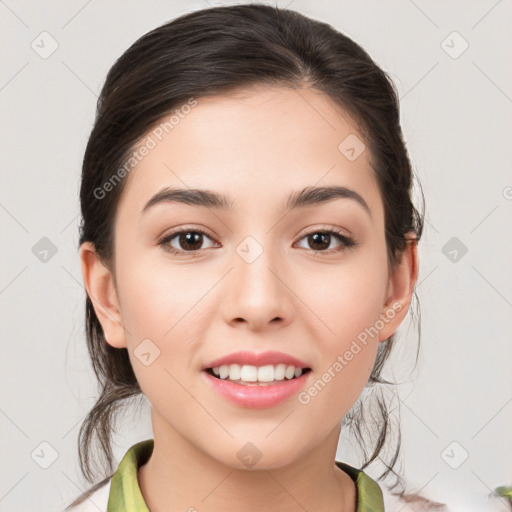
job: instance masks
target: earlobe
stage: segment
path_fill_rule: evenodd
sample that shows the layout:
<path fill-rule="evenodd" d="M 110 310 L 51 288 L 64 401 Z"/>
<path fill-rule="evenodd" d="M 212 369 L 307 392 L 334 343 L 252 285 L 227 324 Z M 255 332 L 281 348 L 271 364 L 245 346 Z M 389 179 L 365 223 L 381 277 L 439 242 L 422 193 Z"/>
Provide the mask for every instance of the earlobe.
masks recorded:
<path fill-rule="evenodd" d="M 108 344 L 116 348 L 124 348 L 127 346 L 126 341 L 125 330 L 123 326 L 117 294 L 113 277 L 109 269 L 103 264 L 96 251 L 94 245 L 90 242 L 84 242 L 80 247 L 79 253 L 80 257 L 83 280 L 86 291 L 93 305 L 97 317 L 102 327 L 105 338 Z"/>
<path fill-rule="evenodd" d="M 412 232 L 406 236 L 407 241 L 405 249 L 402 253 L 399 261 L 390 276 L 386 300 L 382 313 L 386 317 L 387 321 L 384 327 L 379 333 L 379 341 L 384 341 L 390 337 L 396 331 L 408 312 L 415 286 L 417 281 L 419 270 L 419 262 L 417 246 L 417 240 Z"/>

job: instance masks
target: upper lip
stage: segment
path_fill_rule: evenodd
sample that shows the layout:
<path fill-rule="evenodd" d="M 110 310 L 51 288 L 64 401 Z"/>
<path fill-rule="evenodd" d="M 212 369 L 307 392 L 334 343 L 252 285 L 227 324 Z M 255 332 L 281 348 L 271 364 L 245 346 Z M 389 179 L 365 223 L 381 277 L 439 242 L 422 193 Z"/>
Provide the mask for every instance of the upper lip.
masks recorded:
<path fill-rule="evenodd" d="M 295 366 L 297 368 L 308 368 L 307 364 L 293 356 L 277 351 L 268 351 L 261 353 L 255 353 L 247 351 L 238 351 L 212 361 L 203 366 L 201 370 L 217 367 L 224 365 L 235 364 L 259 366 L 283 364 Z"/>

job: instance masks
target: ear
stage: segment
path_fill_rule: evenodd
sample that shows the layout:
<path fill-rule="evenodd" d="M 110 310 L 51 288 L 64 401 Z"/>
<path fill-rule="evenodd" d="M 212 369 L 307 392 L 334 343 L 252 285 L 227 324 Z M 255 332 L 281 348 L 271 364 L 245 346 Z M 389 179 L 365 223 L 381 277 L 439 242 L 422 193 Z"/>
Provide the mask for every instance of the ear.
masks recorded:
<path fill-rule="evenodd" d="M 83 280 L 88 295 L 92 303 L 97 317 L 102 327 L 105 339 L 110 346 L 117 348 L 123 348 L 127 346 L 126 338 L 121 316 L 118 298 L 113 275 L 107 267 L 103 264 L 96 251 L 94 245 L 90 242 L 84 242 L 80 247 L 79 253 L 81 264 Z"/>
<path fill-rule="evenodd" d="M 381 314 L 385 324 L 384 328 L 379 331 L 379 341 L 384 341 L 394 334 L 404 319 L 409 309 L 415 285 L 417 281 L 419 269 L 419 263 L 416 237 L 414 233 L 408 233 L 406 236 L 406 247 L 403 252 L 399 261 L 390 275 L 385 302 Z"/>

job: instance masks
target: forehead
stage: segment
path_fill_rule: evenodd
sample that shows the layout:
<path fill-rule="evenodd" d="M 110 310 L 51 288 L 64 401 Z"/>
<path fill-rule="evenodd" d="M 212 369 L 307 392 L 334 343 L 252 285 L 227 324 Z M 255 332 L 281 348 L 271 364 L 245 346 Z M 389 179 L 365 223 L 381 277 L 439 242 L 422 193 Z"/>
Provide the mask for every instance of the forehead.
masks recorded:
<path fill-rule="evenodd" d="M 324 94 L 314 89 L 295 89 L 259 86 L 222 95 L 197 98 L 195 106 L 181 109 L 177 105 L 175 116 L 167 115 L 150 129 L 134 148 L 134 152 L 144 155 L 129 173 L 119 209 L 140 213 L 149 198 L 164 187 L 198 188 L 222 191 L 233 198 L 234 207 L 241 210 L 253 203 L 255 207 L 261 207 L 263 200 L 267 207 L 274 203 L 280 207 L 291 191 L 310 186 L 342 185 L 357 190 L 378 216 L 382 205 L 367 150 L 357 125 L 343 109 Z"/>

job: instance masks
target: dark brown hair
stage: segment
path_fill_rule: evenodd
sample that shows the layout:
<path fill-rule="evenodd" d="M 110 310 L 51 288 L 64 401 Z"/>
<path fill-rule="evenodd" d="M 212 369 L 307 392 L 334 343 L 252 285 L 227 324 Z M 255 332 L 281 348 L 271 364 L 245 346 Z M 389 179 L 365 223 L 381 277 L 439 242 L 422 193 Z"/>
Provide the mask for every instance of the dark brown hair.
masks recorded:
<path fill-rule="evenodd" d="M 182 16 L 143 35 L 117 60 L 108 73 L 98 100 L 96 118 L 84 155 L 80 196 L 82 218 L 79 243 L 92 241 L 99 256 L 110 269 L 114 269 L 113 250 L 113 230 L 116 212 L 126 179 L 119 180 L 105 194 L 105 185 L 125 163 L 136 145 L 155 124 L 191 99 L 220 94 L 261 84 L 295 88 L 311 87 L 326 94 L 356 121 L 368 149 L 385 210 L 385 231 L 389 270 L 393 269 L 407 244 L 405 235 L 412 232 L 417 243 L 423 231 L 423 218 L 411 200 L 413 172 L 400 128 L 398 95 L 393 82 L 358 44 L 329 25 L 309 18 L 297 12 L 261 4 L 246 4 L 199 10 Z M 111 439 L 116 413 L 127 401 L 141 393 L 126 350 L 113 348 L 106 342 L 91 300 L 86 297 L 86 336 L 93 368 L 101 388 L 98 400 L 83 422 L 79 435 L 79 454 L 82 473 L 90 483 L 98 479 L 92 467 L 93 440 L 96 436 L 108 468 L 103 468 L 103 479 L 73 503 L 70 507 L 82 501 L 112 476 L 114 470 Z M 357 402 L 344 420 L 360 444 L 364 454 L 364 468 L 373 461 L 381 460 L 387 468 L 378 479 L 383 479 L 391 472 L 402 482 L 394 467 L 400 451 L 399 424 L 396 447 L 389 462 L 380 457 L 390 430 L 386 401 L 379 391 L 369 395 L 378 432 L 372 441 L 364 437 L 365 417 L 362 398 Z M 374 366 L 365 391 L 396 384 L 381 378 L 381 372 L 395 342 L 394 335 L 380 344 Z M 366 450 L 368 443 L 372 444 L 369 456 Z M 397 494 L 407 499 L 403 489 Z"/>

